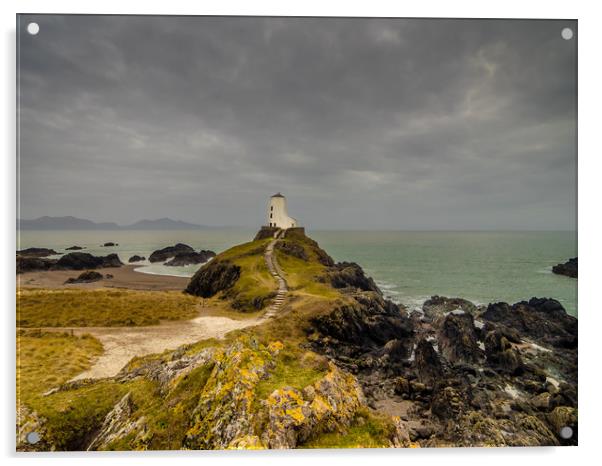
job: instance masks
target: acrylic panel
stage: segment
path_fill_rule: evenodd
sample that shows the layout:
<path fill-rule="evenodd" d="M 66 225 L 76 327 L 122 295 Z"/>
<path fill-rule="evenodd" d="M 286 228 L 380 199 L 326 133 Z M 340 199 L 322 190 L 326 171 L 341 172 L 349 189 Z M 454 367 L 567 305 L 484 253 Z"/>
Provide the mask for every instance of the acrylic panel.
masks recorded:
<path fill-rule="evenodd" d="M 48 451 L 564 446 L 577 445 L 577 20 L 153 16 L 17 14 L 17 381 L 17 451 Z"/>

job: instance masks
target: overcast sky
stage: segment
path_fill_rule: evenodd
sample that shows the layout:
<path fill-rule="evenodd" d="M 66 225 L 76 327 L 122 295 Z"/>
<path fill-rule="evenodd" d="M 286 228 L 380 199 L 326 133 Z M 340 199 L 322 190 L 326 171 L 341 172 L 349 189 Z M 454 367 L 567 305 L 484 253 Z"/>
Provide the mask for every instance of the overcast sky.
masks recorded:
<path fill-rule="evenodd" d="M 36 16 L 20 17 L 20 214 L 22 218 L 66 215 L 125 224 L 144 218 L 168 217 L 202 224 L 257 226 L 263 224 L 268 197 L 279 190 L 288 197 L 289 213 L 309 228 L 398 229 L 574 229 L 576 212 L 576 39 L 563 40 L 560 30 L 577 25 L 571 21 L 507 21 L 379 19 L 309 19 L 168 17 Z M 40 34 L 31 37 L 23 27 L 32 20 L 40 24 Z"/>

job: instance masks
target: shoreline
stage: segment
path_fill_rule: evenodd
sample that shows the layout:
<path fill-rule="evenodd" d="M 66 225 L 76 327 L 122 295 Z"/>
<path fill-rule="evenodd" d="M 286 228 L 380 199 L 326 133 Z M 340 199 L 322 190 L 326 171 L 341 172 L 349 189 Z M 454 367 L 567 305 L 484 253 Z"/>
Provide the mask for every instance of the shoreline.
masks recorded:
<path fill-rule="evenodd" d="M 68 278 L 76 277 L 84 271 L 78 270 L 62 270 L 27 272 L 17 275 L 16 283 L 17 289 L 26 288 L 71 289 L 125 288 L 134 290 L 151 291 L 180 291 L 185 290 L 190 278 L 171 275 L 162 275 L 139 272 L 134 269 L 140 266 L 132 265 L 124 265 L 120 267 L 104 268 L 95 269 L 104 276 L 110 274 L 114 278 L 104 278 L 94 282 L 86 283 L 64 284 Z"/>

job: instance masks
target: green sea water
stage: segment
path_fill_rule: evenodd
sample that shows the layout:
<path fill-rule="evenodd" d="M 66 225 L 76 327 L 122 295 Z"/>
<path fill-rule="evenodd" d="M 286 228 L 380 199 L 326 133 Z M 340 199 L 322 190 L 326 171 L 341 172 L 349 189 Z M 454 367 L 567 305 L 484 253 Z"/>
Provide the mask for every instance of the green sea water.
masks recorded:
<path fill-rule="evenodd" d="M 424 232 L 390 231 L 307 231 L 308 235 L 317 241 L 336 261 L 354 261 L 361 265 L 368 275 L 372 276 L 387 296 L 411 309 L 419 308 L 425 299 L 433 295 L 465 298 L 479 304 L 501 301 L 512 303 L 535 296 L 558 299 L 571 315 L 577 315 L 577 280 L 553 274 L 550 267 L 577 255 L 576 232 Z M 255 230 L 235 229 L 184 231 L 24 231 L 18 236 L 19 248 L 35 247 L 50 247 L 62 253 L 66 247 L 77 245 L 86 247 L 85 251 L 96 255 L 116 252 L 125 263 L 133 253 L 148 257 L 153 250 L 180 242 L 188 244 L 196 249 L 211 249 L 218 252 L 253 238 Z M 199 266 L 171 267 L 145 262 L 137 264 L 139 272 L 172 275 L 191 276 Z M 99 246 L 108 241 L 116 242 L 120 246 L 107 248 Z"/>

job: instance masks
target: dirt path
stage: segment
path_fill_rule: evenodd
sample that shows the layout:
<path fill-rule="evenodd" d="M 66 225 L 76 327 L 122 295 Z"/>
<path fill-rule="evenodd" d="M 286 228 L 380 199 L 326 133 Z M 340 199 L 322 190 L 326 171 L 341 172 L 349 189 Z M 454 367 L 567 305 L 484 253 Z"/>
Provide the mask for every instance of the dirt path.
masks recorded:
<path fill-rule="evenodd" d="M 142 356 L 174 349 L 182 345 L 191 343 L 210 338 L 221 338 L 230 331 L 256 325 L 261 322 L 261 319 L 234 320 L 226 317 L 208 316 L 202 316 L 189 321 L 169 322 L 156 326 L 134 327 L 87 327 L 43 329 L 51 331 L 71 332 L 75 335 L 91 334 L 101 342 L 104 348 L 103 354 L 98 358 L 90 369 L 76 376 L 73 380 L 88 378 L 99 378 L 115 376 L 129 360 L 136 356 Z"/>
<path fill-rule="evenodd" d="M 264 256 L 266 264 L 270 272 L 278 282 L 278 289 L 277 294 L 272 303 L 268 308 L 264 317 L 266 318 L 270 318 L 275 316 L 281 308 L 288 293 L 288 287 L 282 271 L 273 253 L 275 245 L 283 236 L 285 230 L 280 230 L 275 234 L 274 239 L 267 245 Z"/>

